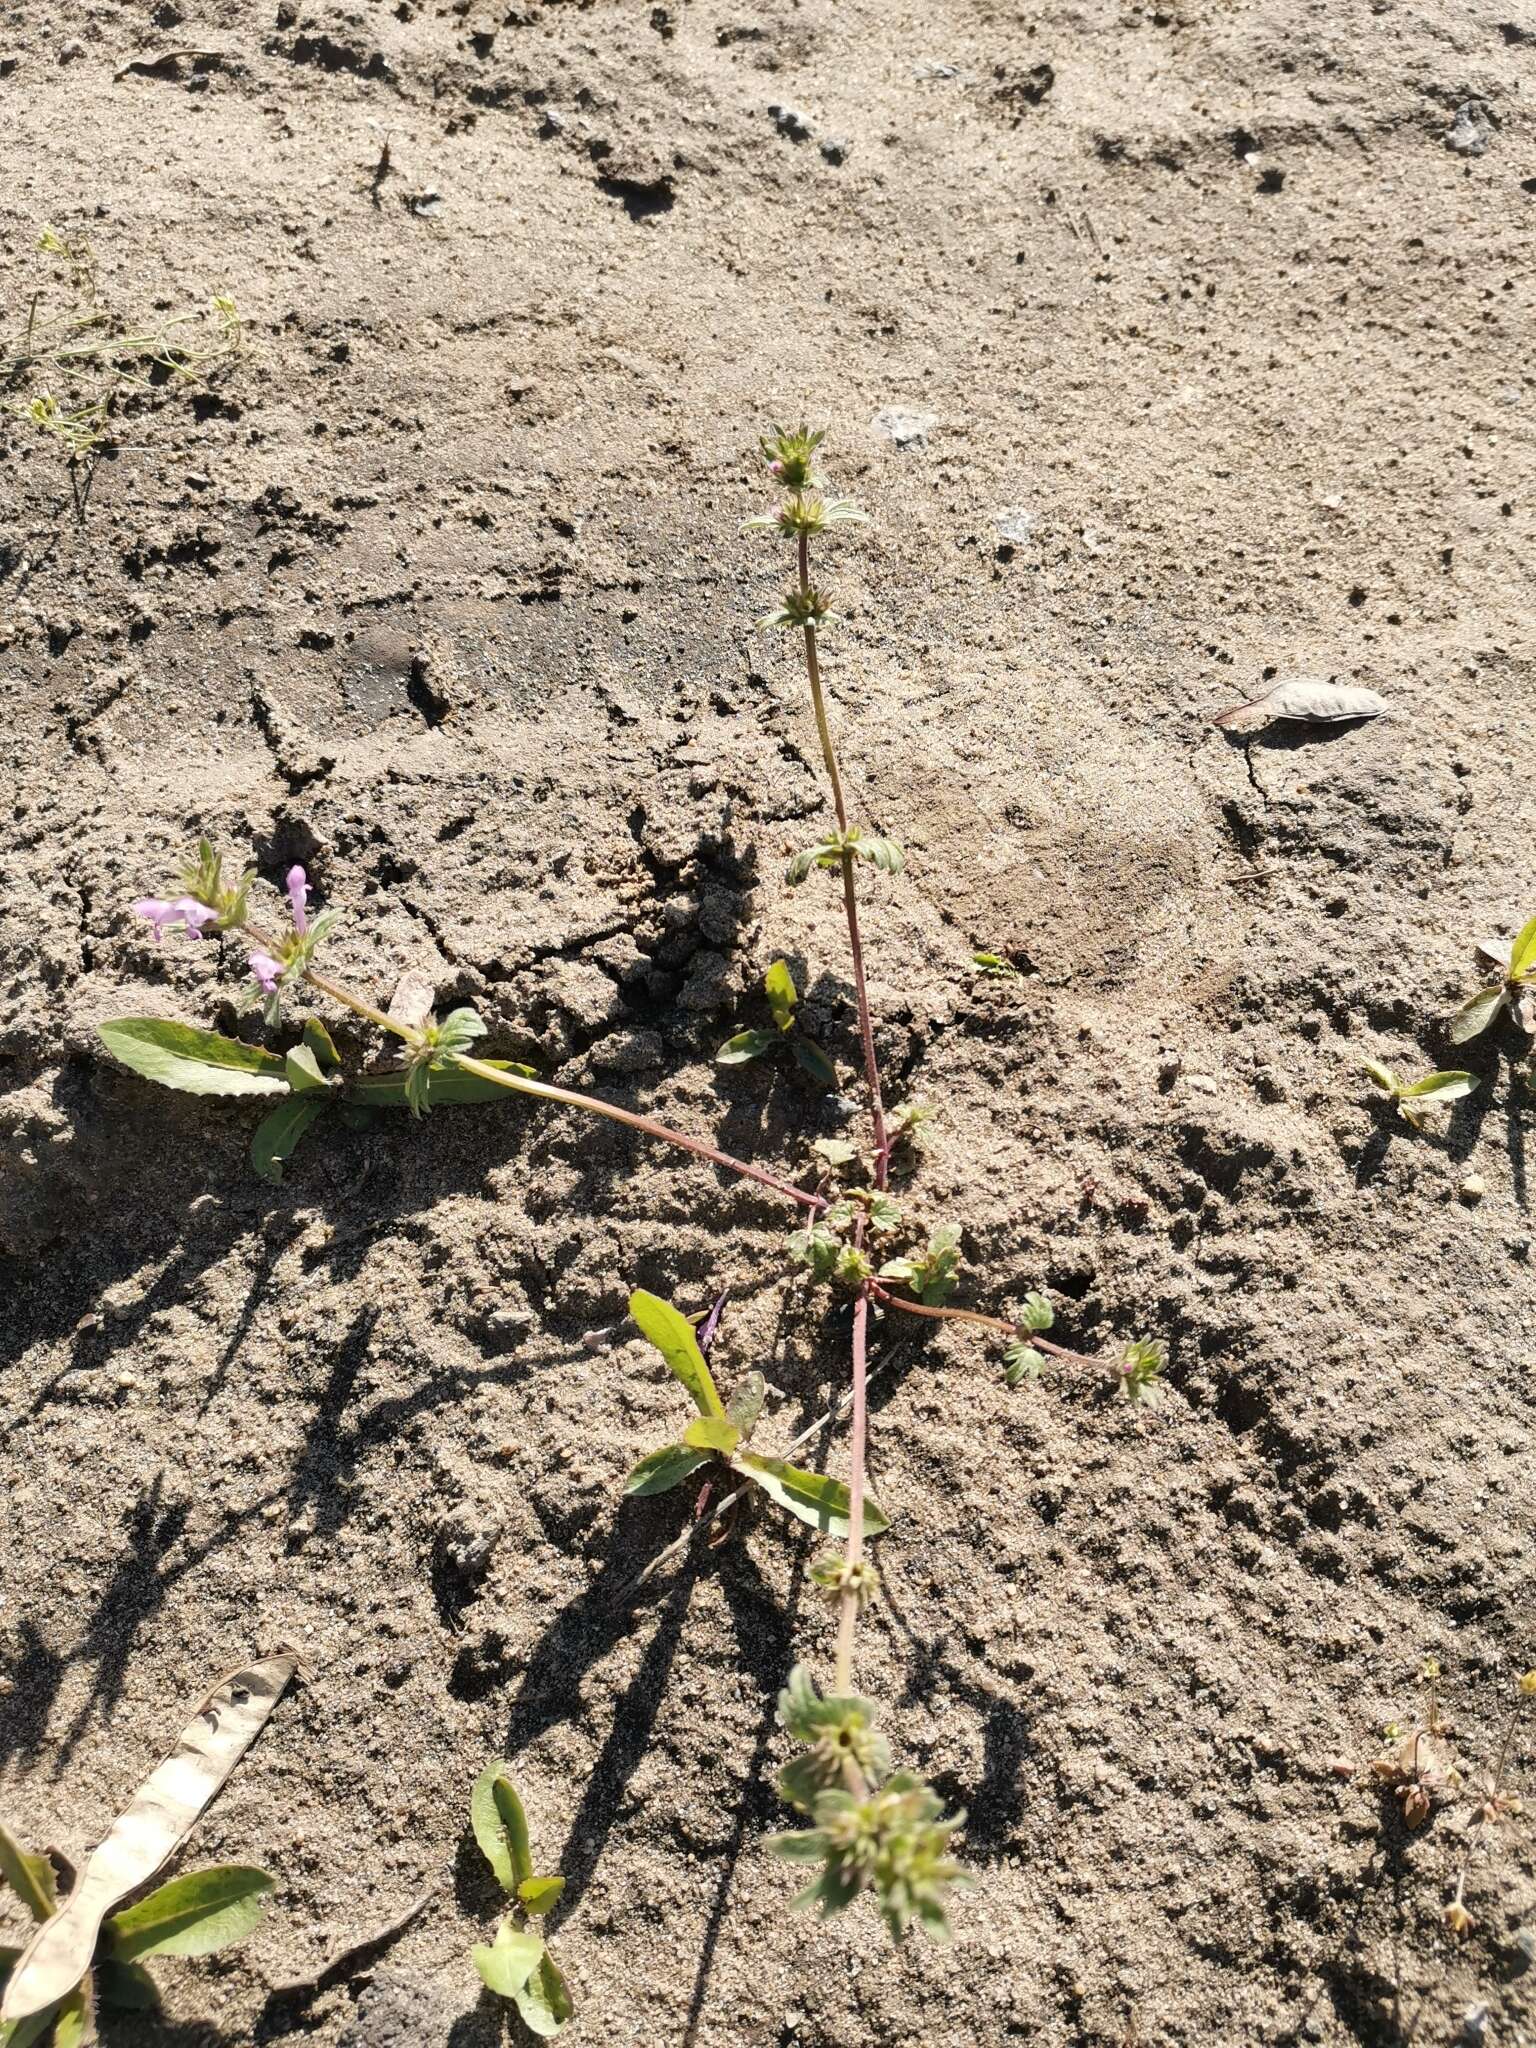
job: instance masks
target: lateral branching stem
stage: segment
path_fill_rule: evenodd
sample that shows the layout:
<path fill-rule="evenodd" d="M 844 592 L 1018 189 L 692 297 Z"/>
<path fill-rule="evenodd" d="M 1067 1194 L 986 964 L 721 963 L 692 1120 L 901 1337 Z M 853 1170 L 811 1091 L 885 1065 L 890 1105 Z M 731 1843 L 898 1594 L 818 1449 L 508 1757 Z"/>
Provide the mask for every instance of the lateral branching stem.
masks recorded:
<path fill-rule="evenodd" d="M 529 1076 L 513 1073 L 463 1053 L 454 1060 L 459 1069 L 506 1090 L 586 1111 L 640 1131 L 653 1138 L 703 1158 L 717 1166 L 756 1183 L 815 1213 L 826 1207 L 826 1198 L 786 1182 L 766 1171 L 650 1117 L 598 1098 Z M 303 975 L 309 986 L 412 1046 L 421 1043 L 421 1034 L 416 1028 L 391 1017 L 349 989 L 308 967 Z M 252 925 L 241 926 L 242 934 L 263 950 L 270 950 L 274 942 Z"/>

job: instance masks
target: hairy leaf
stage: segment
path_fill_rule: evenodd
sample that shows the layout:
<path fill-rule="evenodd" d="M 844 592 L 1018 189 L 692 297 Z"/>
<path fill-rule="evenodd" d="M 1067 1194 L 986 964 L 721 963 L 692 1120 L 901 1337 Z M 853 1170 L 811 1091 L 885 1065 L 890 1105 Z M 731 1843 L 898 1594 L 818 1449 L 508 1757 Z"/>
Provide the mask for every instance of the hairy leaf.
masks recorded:
<path fill-rule="evenodd" d="M 726 1405 L 726 1419 L 735 1426 L 743 1439 L 750 1435 L 760 1416 L 763 1407 L 766 1389 L 764 1376 L 760 1371 L 752 1370 L 745 1375 Z"/>
<path fill-rule="evenodd" d="M 304 1094 L 296 1094 L 273 1109 L 261 1120 L 252 1136 L 250 1151 L 251 1164 L 257 1175 L 276 1184 L 282 1180 L 282 1164 L 291 1157 L 309 1128 L 328 1106 L 322 1093 L 312 1090 Z"/>
<path fill-rule="evenodd" d="M 674 1306 L 643 1290 L 636 1290 L 629 1299 L 629 1312 L 647 1340 L 661 1353 L 666 1363 L 690 1395 L 701 1415 L 723 1417 L 724 1407 L 699 1347 L 693 1326 Z"/>
<path fill-rule="evenodd" d="M 717 1064 L 742 1064 L 755 1059 L 774 1048 L 779 1042 L 777 1033 L 766 1029 L 755 1028 L 741 1030 L 721 1045 L 716 1054 Z"/>
<path fill-rule="evenodd" d="M 509 1895 L 517 1893 L 519 1886 L 532 1878 L 534 1873 L 525 1812 L 512 1780 L 508 1763 L 497 1761 L 486 1768 L 477 1780 L 471 1794 L 471 1824 L 475 1839 L 500 1884 Z"/>
<path fill-rule="evenodd" d="M 780 1459 L 738 1450 L 732 1461 L 733 1468 L 758 1486 L 784 1509 L 821 1532 L 843 1538 L 850 1532 L 851 1499 L 846 1485 L 829 1477 L 792 1465 Z M 863 1503 L 863 1533 L 867 1538 L 885 1532 L 889 1524 L 878 1504 L 867 1493 Z"/>
<path fill-rule="evenodd" d="M 681 1443 L 663 1447 L 647 1455 L 629 1472 L 624 1485 L 624 1494 L 644 1497 L 665 1493 L 681 1483 L 700 1466 L 709 1461 L 709 1454 L 691 1449 Z"/>
<path fill-rule="evenodd" d="M 209 1031 L 163 1019 L 130 1017 L 105 1021 L 96 1028 L 107 1049 L 122 1063 L 156 1084 L 196 1094 L 221 1095 L 284 1094 L 289 1088 L 283 1061 L 266 1051 Z"/>
<path fill-rule="evenodd" d="M 230 1865 L 200 1870 L 175 1878 L 104 1924 L 113 1959 L 129 1963 L 154 1955 L 194 1956 L 211 1953 L 247 1937 L 262 1920 L 262 1898 L 273 1889 L 274 1879 L 257 1868 Z"/>

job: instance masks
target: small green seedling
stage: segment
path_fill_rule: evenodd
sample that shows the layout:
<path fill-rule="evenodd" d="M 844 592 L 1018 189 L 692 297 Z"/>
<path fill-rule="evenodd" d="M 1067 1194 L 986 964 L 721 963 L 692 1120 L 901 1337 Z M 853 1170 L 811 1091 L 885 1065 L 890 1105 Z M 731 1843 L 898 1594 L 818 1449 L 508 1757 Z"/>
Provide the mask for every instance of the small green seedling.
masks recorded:
<path fill-rule="evenodd" d="M 1399 1114 L 1417 1130 L 1427 1128 L 1427 1112 L 1466 1097 L 1478 1086 L 1477 1076 L 1463 1071 L 1435 1071 L 1411 1083 L 1404 1083 L 1392 1068 L 1371 1058 L 1362 1063 L 1365 1071 L 1383 1093 L 1396 1103 Z"/>
<path fill-rule="evenodd" d="M 532 1859 L 526 1815 L 506 1762 L 495 1762 L 480 1775 L 471 1794 L 471 1824 L 475 1839 L 502 1888 L 514 1904 L 500 1922 L 493 1943 L 476 1945 L 471 1955 L 481 1979 L 492 1992 L 513 2002 L 529 2032 L 545 2038 L 555 2035 L 572 2015 L 573 2006 L 567 1984 L 544 1938 L 528 1924 L 553 1911 L 566 1886 L 562 1875 L 537 1875 Z"/>
<path fill-rule="evenodd" d="M 824 1089 L 837 1086 L 837 1071 L 821 1048 L 797 1025 L 795 1013 L 799 997 L 789 965 L 781 959 L 774 961 L 764 978 L 764 988 L 773 1018 L 774 1029 L 752 1028 L 738 1032 L 721 1045 L 716 1055 L 718 1064 L 737 1065 L 752 1061 L 786 1044 L 801 1068 Z"/>
<path fill-rule="evenodd" d="M 1498 979 L 1475 993 L 1451 1017 L 1447 1031 L 1452 1042 L 1460 1044 L 1484 1033 L 1508 1008 L 1523 1031 L 1536 1037 L 1536 917 L 1521 928 L 1511 944 L 1493 938 L 1479 943 L 1476 950 L 1481 959 L 1501 972 Z"/>
<path fill-rule="evenodd" d="M 1017 980 L 1022 978 L 1017 968 L 1005 957 L 992 952 L 980 951 L 972 953 L 972 964 L 983 978 Z"/>
<path fill-rule="evenodd" d="M 1005 1352 L 1006 1382 L 1009 1386 L 1017 1386 L 1026 1379 L 1032 1381 L 1038 1379 L 1046 1364 L 1045 1356 L 1022 1336 L 1007 1347 Z M 1042 1333 L 1051 1328 L 1054 1321 L 1054 1311 L 1048 1300 L 1037 1292 L 1027 1296 L 1017 1321 L 1021 1330 L 1031 1334 Z"/>
<path fill-rule="evenodd" d="M 879 1268 L 877 1277 L 884 1282 L 909 1288 L 921 1303 L 941 1306 L 955 1291 L 961 1264 L 961 1231 L 957 1225 L 945 1223 L 938 1226 L 930 1235 L 925 1249 L 887 1262 Z"/>
<path fill-rule="evenodd" d="M 914 1922 L 938 1942 L 951 1940 L 945 1894 L 971 1881 L 947 1853 L 949 1837 L 964 1823 L 964 1812 L 944 1818 L 940 1798 L 911 1772 L 892 1772 L 890 1746 L 874 1726 L 875 1708 L 858 1697 L 822 1697 L 803 1666 L 795 1666 L 779 1699 L 778 1722 L 806 1750 L 779 1773 L 778 1785 L 785 1802 L 814 1821 L 813 1828 L 769 1837 L 769 1846 L 786 1861 L 823 1866 L 813 1881 L 793 1902 L 798 1910 L 817 1908 L 824 1918 L 844 1909 L 863 1891 L 872 1890 L 881 1916 L 894 1939 L 900 1941 Z"/>
<path fill-rule="evenodd" d="M 679 1440 L 649 1453 L 630 1471 L 623 1491 L 642 1497 L 668 1492 L 713 1460 L 722 1462 L 792 1515 L 823 1533 L 845 1539 L 850 1529 L 850 1490 L 839 1481 L 746 1448 L 761 1413 L 764 1396 L 763 1375 L 749 1372 L 727 1406 L 721 1399 L 691 1323 L 676 1307 L 640 1289 L 629 1298 L 630 1315 L 695 1403 L 698 1414 Z M 867 1493 L 863 1503 L 863 1533 L 871 1538 L 888 1528 L 887 1517 Z"/>
<path fill-rule="evenodd" d="M 0 2028 L 4 2048 L 31 2048 L 31 2044 L 52 2043 L 52 2048 L 80 2048 L 94 2040 L 97 2003 L 126 2011 L 158 2010 L 161 1995 L 144 1964 L 151 1957 L 201 1956 L 219 1950 L 247 1937 L 261 1923 L 263 1898 L 274 1886 L 270 1875 L 246 1866 L 215 1866 L 176 1877 L 102 1922 L 89 1968 L 60 2001 Z M 38 1925 L 52 1919 L 60 1910 L 58 1873 L 50 1855 L 28 1853 L 0 1826 L 0 1880 L 11 1888 Z M 23 1951 L 5 1946 L 0 1949 L 0 1987 L 7 1982 Z"/>

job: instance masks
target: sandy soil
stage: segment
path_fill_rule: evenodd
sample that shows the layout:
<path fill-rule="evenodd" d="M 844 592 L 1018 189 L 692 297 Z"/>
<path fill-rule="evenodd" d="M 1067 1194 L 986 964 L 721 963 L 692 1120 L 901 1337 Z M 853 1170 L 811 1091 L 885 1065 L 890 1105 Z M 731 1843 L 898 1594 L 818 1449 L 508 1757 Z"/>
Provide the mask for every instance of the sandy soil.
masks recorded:
<path fill-rule="evenodd" d="M 1536 1867 L 1524 1822 L 1479 1853 L 1459 1949 L 1439 1921 L 1465 1842 L 1452 1809 L 1414 1836 L 1362 1771 L 1434 1654 L 1467 1768 L 1486 1769 L 1535 1646 L 1530 1135 L 1509 1029 L 1470 1048 L 1482 1085 L 1439 1135 L 1416 1137 L 1370 1101 L 1359 1059 L 1445 1065 L 1441 1016 L 1472 984 L 1471 941 L 1536 912 L 1532 625 L 1536 19 L 1525 0 L 927 6 L 820 1 L 298 6 L 22 0 L 0 32 L 6 342 L 73 287 L 37 231 L 92 244 L 100 297 L 130 322 L 232 292 L 250 326 L 240 359 L 120 400 L 81 524 L 57 447 L 7 414 L 0 634 L 10 804 L 0 905 L 0 1296 L 6 1461 L 1 1810 L 26 1838 L 81 1853 L 220 1670 L 286 1637 L 312 1660 L 190 1852 L 265 1863 L 280 1884 L 265 1930 L 226 1959 L 166 1966 L 168 2022 L 116 2027 L 124 2044 L 484 2044 L 496 2031 L 466 1958 L 495 1904 L 466 1836 L 468 1787 L 488 1757 L 514 1758 L 540 1841 L 572 1881 L 556 1936 L 588 2043 L 895 2045 L 1536 2040 Z M 346 916 L 331 963 L 375 991 L 412 966 L 492 1022 L 494 1047 L 791 1171 L 848 1114 L 788 1074 L 712 1063 L 777 953 L 803 970 L 815 1025 L 858 1093 L 844 939 L 830 889 L 781 890 L 780 861 L 824 817 L 812 727 L 789 651 L 749 633 L 775 592 L 775 544 L 736 536 L 763 499 L 754 436 L 775 415 L 830 420 L 829 469 L 877 521 L 837 553 L 848 624 L 829 642 L 834 706 L 858 810 L 907 845 L 907 874 L 865 892 L 880 1049 L 894 1088 L 940 1105 L 923 1199 L 966 1225 L 973 1302 L 1051 1290 L 1069 1343 L 1168 1335 L 1170 1400 L 1145 1416 L 1060 1373 L 1013 1393 L 984 1343 L 881 1331 L 872 1456 L 893 1528 L 859 1667 L 902 1756 L 970 1811 L 956 1949 L 891 1952 L 865 1912 L 820 1930 L 786 1918 L 772 1697 L 797 1654 L 826 1665 L 831 1621 L 805 1574 L 816 1545 L 769 1522 L 632 1598 L 628 1580 L 680 1527 L 680 1498 L 620 1506 L 619 1479 L 677 1408 L 621 1316 L 636 1283 L 697 1306 L 728 1285 L 722 1371 L 760 1365 L 778 1390 L 763 1436 L 784 1443 L 846 1383 L 846 1331 L 786 1270 L 776 1204 L 613 1129 L 514 1105 L 338 1134 L 271 1190 L 246 1169 L 251 1113 L 156 1092 L 103 1057 L 93 1026 L 127 1010 L 232 1025 L 243 961 L 150 941 L 126 910 L 200 830 L 276 878 L 296 858 Z M 1230 741 L 1208 719 L 1278 673 L 1371 684 L 1395 713 L 1367 727 Z M 430 1907 L 387 1957 L 302 2004 L 273 1990 L 428 1890 Z M 1022 980 L 978 981 L 974 948 L 1010 953 Z"/>

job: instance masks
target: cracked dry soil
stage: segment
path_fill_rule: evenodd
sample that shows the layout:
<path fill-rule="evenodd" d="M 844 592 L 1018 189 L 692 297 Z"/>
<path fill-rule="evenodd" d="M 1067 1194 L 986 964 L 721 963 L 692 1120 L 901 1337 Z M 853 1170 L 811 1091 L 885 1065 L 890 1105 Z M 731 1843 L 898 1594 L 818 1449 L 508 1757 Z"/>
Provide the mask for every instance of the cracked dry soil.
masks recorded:
<path fill-rule="evenodd" d="M 1434 1653 L 1468 1767 L 1487 1766 L 1517 1670 L 1533 1663 L 1531 1116 L 1511 1082 L 1514 1033 L 1469 1048 L 1482 1085 L 1436 1136 L 1416 1137 L 1367 1102 L 1359 1058 L 1444 1065 L 1439 1018 L 1471 984 L 1471 941 L 1536 911 L 1531 579 L 1536 20 L 1512 0 L 899 6 L 871 0 L 331 4 L 19 0 L 0 37 L 6 334 L 58 274 L 34 244 L 44 220 L 94 246 L 101 292 L 127 313 L 233 291 L 250 327 L 238 361 L 123 397 L 80 525 L 56 448 L 7 411 L 0 586 L 8 793 L 0 913 L 0 1299 L 5 1445 L 0 1809 L 30 1842 L 88 1847 L 217 1672 L 285 1636 L 313 1661 L 188 1851 L 265 1864 L 279 1888 L 263 1931 L 224 1959 L 166 1967 L 167 2018 L 114 2025 L 125 2047 L 490 2042 L 497 2028 L 466 1958 L 495 1905 L 465 1838 L 469 1784 L 489 1756 L 514 1759 L 542 1852 L 571 1879 L 556 1942 L 579 2003 L 573 2041 L 803 2047 L 1452 2042 L 1481 2005 L 1491 2042 L 1536 2040 L 1530 1828 L 1504 1828 L 1468 1888 L 1477 1928 L 1454 1948 L 1438 1918 L 1462 1844 L 1446 1817 L 1413 1837 L 1359 1772 Z M 941 1105 L 920 1198 L 964 1225 L 976 1304 L 1049 1288 L 1071 1344 L 1161 1330 L 1173 1345 L 1167 1406 L 1143 1416 L 1060 1374 L 1014 1394 L 983 1343 L 882 1331 L 872 1427 L 886 1588 L 858 1654 L 900 1756 L 970 1811 L 956 1949 L 890 1951 L 865 1912 L 820 1929 L 785 1918 L 772 1697 L 796 1654 L 825 1665 L 832 1627 L 805 1579 L 813 1544 L 765 1521 L 633 1599 L 627 1581 L 678 1529 L 678 1498 L 620 1504 L 620 1476 L 677 1408 L 621 1316 L 630 1286 L 731 1301 L 716 1357 L 774 1382 L 768 1440 L 784 1443 L 846 1383 L 844 1330 L 786 1274 L 773 1201 L 613 1129 L 515 1104 L 338 1134 L 270 1190 L 246 1171 L 249 1112 L 158 1093 L 103 1058 L 93 1026 L 127 1010 L 233 1024 L 242 962 L 151 940 L 125 909 L 198 830 L 347 908 L 331 965 L 374 991 L 414 967 L 490 1021 L 493 1047 L 792 1172 L 845 1112 L 783 1070 L 713 1065 L 776 954 L 808 982 L 813 1025 L 858 1093 L 844 938 L 831 892 L 780 888 L 781 859 L 826 816 L 796 662 L 747 630 L 777 587 L 774 544 L 735 536 L 763 496 L 752 437 L 774 415 L 831 420 L 828 469 L 876 518 L 835 552 L 847 623 L 827 641 L 834 714 L 858 812 L 906 843 L 907 873 L 866 889 L 866 939 L 889 1086 Z M 1278 672 L 1369 683 L 1395 711 L 1369 727 L 1230 742 L 1207 721 Z M 428 1889 L 432 1902 L 388 1955 L 296 2008 L 275 1991 Z M 1024 963 L 1018 983 L 977 981 L 975 947 Z"/>

